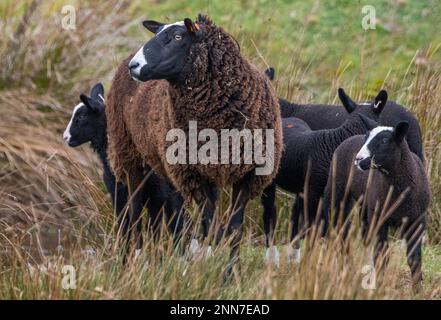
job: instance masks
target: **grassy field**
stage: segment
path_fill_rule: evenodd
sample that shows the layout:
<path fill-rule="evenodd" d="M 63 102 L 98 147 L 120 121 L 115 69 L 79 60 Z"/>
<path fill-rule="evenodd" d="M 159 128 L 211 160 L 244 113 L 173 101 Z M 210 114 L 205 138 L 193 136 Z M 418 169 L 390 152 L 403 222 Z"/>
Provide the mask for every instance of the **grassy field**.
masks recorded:
<path fill-rule="evenodd" d="M 438 29 L 441 18 L 441 5 L 438 0 L 416 1 L 405 0 L 255 1 L 163 1 L 159 0 L 109 1 L 20 1 L 4 0 L 0 5 L 0 299 L 241 299 L 396 299 L 400 298 L 441 299 L 441 35 Z M 109 89 L 114 71 L 122 59 L 138 48 L 151 36 L 139 23 L 145 18 L 169 22 L 195 17 L 200 12 L 207 13 L 239 41 L 243 54 L 263 70 L 269 65 L 277 69 L 276 87 L 279 95 L 296 102 L 337 103 L 337 87 L 344 87 L 355 99 L 370 99 L 381 87 L 388 90 L 390 99 L 408 106 L 418 117 L 423 131 L 428 173 L 430 177 L 433 197 L 429 213 L 429 230 L 425 240 L 423 265 L 424 285 L 422 292 L 413 293 L 403 248 L 398 241 L 392 241 L 392 258 L 387 268 L 377 276 L 376 290 L 363 289 L 363 269 L 368 251 L 361 245 L 357 227 L 354 231 L 349 254 L 345 254 L 334 236 L 325 244 L 308 237 L 303 246 L 306 252 L 300 265 L 288 265 L 283 259 L 280 267 L 267 266 L 263 260 L 264 246 L 260 204 L 257 200 L 248 207 L 241 253 L 242 273 L 225 286 L 222 281 L 222 274 L 228 262 L 225 244 L 216 248 L 214 257 L 190 261 L 173 251 L 169 237 L 164 236 L 158 245 L 148 241 L 139 258 L 123 266 L 115 242 L 113 211 L 100 176 L 99 162 L 87 145 L 73 150 L 62 144 L 62 133 L 81 92 L 88 92 L 94 83 L 101 81 Z M 280 193 L 278 203 L 279 221 L 276 238 L 281 248 L 288 242 L 290 196 Z M 361 26 L 363 5 L 374 5 L 378 22 L 375 29 L 366 31 Z M 76 8 L 76 30 L 62 29 L 63 6 L 68 4 Z M 76 289 L 63 289 L 65 265 L 72 265 L 76 272 Z"/>

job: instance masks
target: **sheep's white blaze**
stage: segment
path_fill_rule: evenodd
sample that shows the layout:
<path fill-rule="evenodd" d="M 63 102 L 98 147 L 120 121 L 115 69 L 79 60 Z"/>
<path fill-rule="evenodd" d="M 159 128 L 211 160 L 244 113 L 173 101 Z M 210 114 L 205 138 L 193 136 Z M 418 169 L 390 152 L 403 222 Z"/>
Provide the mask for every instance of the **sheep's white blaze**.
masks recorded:
<path fill-rule="evenodd" d="M 359 167 L 359 163 L 363 160 L 367 158 L 371 157 L 371 152 L 368 147 L 371 141 L 380 133 L 386 131 L 393 131 L 393 127 L 378 126 L 371 131 L 366 141 L 362 147 L 359 151 L 356 156 L 355 163 L 356 166 Z"/>
<path fill-rule="evenodd" d="M 136 76 L 138 76 L 141 74 L 141 70 L 146 64 L 147 66 L 147 61 L 145 56 L 144 53 L 144 46 L 139 49 L 139 50 L 132 59 L 129 64 L 129 65 L 133 65 L 137 64 L 137 67 L 132 69 L 131 70 L 132 78 L 137 81 Z"/>
<path fill-rule="evenodd" d="M 70 130 L 74 117 L 75 119 L 76 112 L 85 104 L 81 103 L 76 106 L 75 107 L 73 111 L 72 116 L 63 134 L 63 140 L 67 143 L 69 143 L 71 138 L 71 135 Z"/>
<path fill-rule="evenodd" d="M 180 21 L 170 24 L 168 24 L 164 25 L 161 29 L 156 35 L 158 35 L 162 32 L 170 27 L 175 26 L 185 26 L 184 21 Z"/>

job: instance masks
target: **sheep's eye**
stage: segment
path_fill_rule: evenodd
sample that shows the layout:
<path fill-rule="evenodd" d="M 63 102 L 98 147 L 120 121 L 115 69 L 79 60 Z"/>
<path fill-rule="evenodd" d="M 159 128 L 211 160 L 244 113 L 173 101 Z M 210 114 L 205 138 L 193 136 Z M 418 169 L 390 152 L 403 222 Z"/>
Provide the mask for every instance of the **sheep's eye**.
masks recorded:
<path fill-rule="evenodd" d="M 178 41 L 182 39 L 182 36 L 180 35 L 176 35 L 174 36 L 175 40 L 177 40 Z"/>
<path fill-rule="evenodd" d="M 383 145 L 384 144 L 388 143 L 388 139 L 387 138 L 383 138 L 382 141 Z"/>

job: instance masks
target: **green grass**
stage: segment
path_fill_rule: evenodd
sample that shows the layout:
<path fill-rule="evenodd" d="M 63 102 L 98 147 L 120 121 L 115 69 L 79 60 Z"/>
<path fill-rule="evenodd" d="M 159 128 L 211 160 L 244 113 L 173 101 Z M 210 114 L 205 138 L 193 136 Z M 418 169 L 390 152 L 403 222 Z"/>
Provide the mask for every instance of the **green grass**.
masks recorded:
<path fill-rule="evenodd" d="M 258 299 L 332 298 L 337 299 L 440 298 L 441 270 L 441 101 L 441 35 L 438 29 L 441 19 L 441 4 L 438 0 L 418 1 L 403 0 L 371 1 L 332 0 L 328 1 L 212 1 L 204 0 L 184 1 L 138 0 L 125 2 L 114 0 L 99 4 L 94 1 L 72 1 L 77 8 L 77 30 L 71 33 L 60 28 L 62 0 L 40 3 L 30 16 L 28 25 L 22 33 L 15 32 L 31 1 L 7 1 L 0 2 L 0 65 L 11 72 L 1 72 L 0 81 L 0 242 L 5 250 L 0 253 L 0 299 L 105 299 L 109 298 Z M 185 261 L 180 254 L 173 253 L 167 236 L 156 246 L 149 240 L 140 258 L 122 267 L 115 242 L 113 213 L 102 183 L 97 159 L 86 146 L 73 151 L 62 144 L 61 135 L 81 92 L 88 92 L 93 84 L 101 80 L 109 90 L 113 74 L 120 61 L 152 37 L 138 22 L 142 18 L 170 22 L 195 17 L 200 12 L 208 14 L 238 40 L 243 54 L 263 70 L 269 65 L 277 69 L 276 87 L 279 95 L 300 102 L 337 102 L 337 87 L 344 87 L 356 99 L 370 98 L 381 88 L 388 89 L 390 98 L 408 106 L 419 118 L 423 132 L 428 171 L 433 192 L 428 236 L 424 248 L 424 291 L 416 295 L 410 291 L 408 270 L 403 252 L 393 240 L 392 260 L 384 275 L 379 277 L 377 290 L 370 292 L 361 288 L 361 269 L 366 252 L 356 236 L 349 255 L 343 254 L 338 242 L 331 238 L 325 251 L 318 243 L 308 252 L 300 266 L 290 266 L 284 263 L 278 269 L 263 264 L 264 245 L 259 201 L 253 201 L 247 210 L 242 248 L 242 275 L 226 286 L 221 280 L 228 260 L 226 248 L 221 246 L 214 257 L 207 260 Z M 292 197 L 280 194 L 278 198 L 278 217 L 277 242 L 281 248 L 288 242 L 289 216 Z M 63 290 L 61 266 L 72 263 L 78 271 L 77 290 Z M 377 29 L 366 31 L 361 27 L 363 5 L 375 5 L 377 17 Z M 30 236 L 34 247 L 38 239 L 51 257 L 28 256 Z M 55 256 L 58 230 L 62 233 L 63 257 Z M 88 258 L 85 247 L 92 247 L 97 257 Z M 35 271 L 37 264 L 47 264 L 51 265 L 45 271 Z M 220 211 L 226 210 L 228 197 L 224 193 Z M 3 65 L 7 59 L 11 59 L 12 65 Z M 15 34 L 19 42 L 11 41 Z"/>

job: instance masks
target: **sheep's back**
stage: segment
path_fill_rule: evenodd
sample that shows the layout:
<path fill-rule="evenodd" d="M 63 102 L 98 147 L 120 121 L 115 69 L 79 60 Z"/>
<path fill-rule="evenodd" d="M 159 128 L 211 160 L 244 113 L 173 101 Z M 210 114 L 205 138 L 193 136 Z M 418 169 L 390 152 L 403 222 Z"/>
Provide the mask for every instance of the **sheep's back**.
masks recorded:
<path fill-rule="evenodd" d="M 348 114 L 344 107 L 339 105 L 311 104 L 301 104 L 291 103 L 284 99 L 280 98 L 279 101 L 282 118 L 296 117 L 305 121 L 312 130 L 331 129 L 336 128 L 343 124 L 347 118 Z"/>

